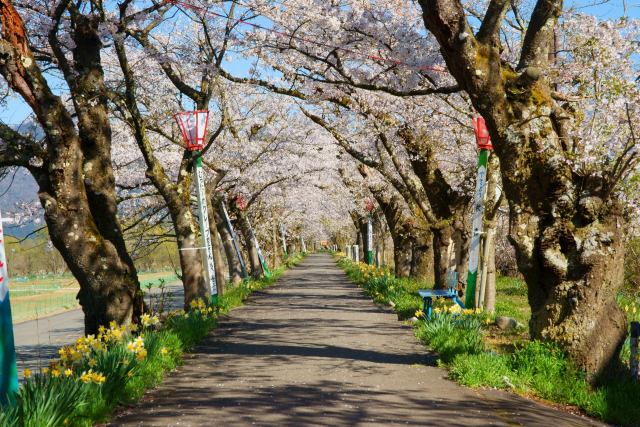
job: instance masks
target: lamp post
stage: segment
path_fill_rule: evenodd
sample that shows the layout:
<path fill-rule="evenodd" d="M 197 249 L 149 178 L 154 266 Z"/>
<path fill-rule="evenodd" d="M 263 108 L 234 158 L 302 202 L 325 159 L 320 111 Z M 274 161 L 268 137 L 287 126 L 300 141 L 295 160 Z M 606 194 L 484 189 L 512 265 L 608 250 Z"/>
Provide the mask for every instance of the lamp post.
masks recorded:
<path fill-rule="evenodd" d="M 366 204 L 366 210 L 368 211 L 367 222 L 367 245 L 366 249 L 365 260 L 368 265 L 373 265 L 373 214 L 374 206 L 373 201 L 367 199 Z"/>
<path fill-rule="evenodd" d="M 222 208 L 225 219 L 226 224 L 229 231 L 231 235 L 235 251 L 239 262 L 241 266 L 242 274 L 243 278 L 246 279 L 248 278 L 248 275 L 245 263 L 243 259 L 242 255 L 235 231 L 229 217 L 224 203 L 222 203 Z"/>
<path fill-rule="evenodd" d="M 475 297 L 478 272 L 481 239 L 484 216 L 484 209 L 486 188 L 487 168 L 489 152 L 493 149 L 489 134 L 483 117 L 480 116 L 473 118 L 474 133 L 479 151 L 477 176 L 472 221 L 472 233 L 470 246 L 469 263 L 465 301 L 465 306 L 468 308 L 476 307 L 478 302 Z"/>
<path fill-rule="evenodd" d="M 209 112 L 205 110 L 191 111 L 178 113 L 174 116 L 179 126 L 185 145 L 186 149 L 193 152 L 194 157 L 195 175 L 199 214 L 199 223 L 201 232 L 204 251 L 204 262 L 211 292 L 211 300 L 213 304 L 217 304 L 218 293 L 217 288 L 209 222 L 203 173 L 201 151 L 204 147 Z"/>
<path fill-rule="evenodd" d="M 11 308 L 9 294 L 9 280 L 4 242 L 3 221 L 0 214 L 0 403 L 5 404 L 8 400 L 10 395 L 18 392 L 18 380 L 14 339 L 13 330 Z"/>

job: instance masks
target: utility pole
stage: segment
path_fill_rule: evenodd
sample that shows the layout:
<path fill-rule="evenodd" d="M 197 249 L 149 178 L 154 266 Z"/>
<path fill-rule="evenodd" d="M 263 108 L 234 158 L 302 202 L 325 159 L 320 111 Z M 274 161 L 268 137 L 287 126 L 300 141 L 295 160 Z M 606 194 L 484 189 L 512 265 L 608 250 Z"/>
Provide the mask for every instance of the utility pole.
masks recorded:
<path fill-rule="evenodd" d="M 473 123 L 476 140 L 479 151 L 477 176 L 472 221 L 472 233 L 470 246 L 469 263 L 465 301 L 466 308 L 474 308 L 478 306 L 478 301 L 476 299 L 476 286 L 478 274 L 481 242 L 484 214 L 488 157 L 492 147 L 489 134 L 484 119 L 480 116 L 473 118 Z"/>
<path fill-rule="evenodd" d="M 0 404 L 6 404 L 11 396 L 18 392 L 18 380 L 15 347 L 13 331 L 11 307 L 9 295 L 9 279 L 4 241 L 3 221 L 0 213 Z"/>
<path fill-rule="evenodd" d="M 217 304 L 218 300 L 218 296 L 211 238 L 204 180 L 201 151 L 204 147 L 209 112 L 206 110 L 199 110 L 197 111 L 182 112 L 175 115 L 175 118 L 179 126 L 187 149 L 193 152 L 194 157 L 195 175 L 199 215 L 199 222 L 204 252 L 204 262 L 211 293 L 211 300 L 212 304 Z"/>
<path fill-rule="evenodd" d="M 222 203 L 222 208 L 224 216 L 225 221 L 228 229 L 231 235 L 235 251 L 239 262 L 241 266 L 242 275 L 244 279 L 248 279 L 248 274 L 245 263 L 243 259 L 241 251 L 236 234 L 227 212 L 226 207 L 224 203 Z"/>

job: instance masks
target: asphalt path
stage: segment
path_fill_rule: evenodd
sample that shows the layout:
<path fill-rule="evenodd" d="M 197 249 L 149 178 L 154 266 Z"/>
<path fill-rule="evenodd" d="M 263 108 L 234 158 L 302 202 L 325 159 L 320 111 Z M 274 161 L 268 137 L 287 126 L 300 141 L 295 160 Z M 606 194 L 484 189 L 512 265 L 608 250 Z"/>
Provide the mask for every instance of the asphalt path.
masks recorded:
<path fill-rule="evenodd" d="M 179 369 L 166 378 L 160 387 L 147 393 L 139 405 L 125 409 L 112 420 L 113 426 L 225 426 L 268 425 L 272 426 L 341 425 L 511 426 L 518 425 L 563 427 L 570 426 L 603 425 L 587 418 L 579 417 L 506 392 L 494 390 L 474 390 L 460 386 L 446 379 L 446 371 L 434 366 L 435 358 L 416 339 L 410 326 L 398 321 L 396 315 L 387 308 L 376 306 L 345 275 L 327 254 L 309 255 L 302 264 L 286 273 L 274 287 L 254 294 L 246 305 L 235 310 L 203 342 Z"/>

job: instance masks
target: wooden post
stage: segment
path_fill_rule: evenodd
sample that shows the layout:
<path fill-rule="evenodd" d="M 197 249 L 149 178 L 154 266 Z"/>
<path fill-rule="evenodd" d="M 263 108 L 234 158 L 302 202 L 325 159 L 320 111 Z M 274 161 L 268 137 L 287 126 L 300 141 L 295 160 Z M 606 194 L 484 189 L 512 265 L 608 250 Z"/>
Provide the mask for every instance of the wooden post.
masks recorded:
<path fill-rule="evenodd" d="M 632 378 L 636 380 L 640 380 L 639 364 L 638 357 L 638 345 L 640 333 L 640 322 L 635 321 L 631 322 L 630 345 L 630 367 Z"/>

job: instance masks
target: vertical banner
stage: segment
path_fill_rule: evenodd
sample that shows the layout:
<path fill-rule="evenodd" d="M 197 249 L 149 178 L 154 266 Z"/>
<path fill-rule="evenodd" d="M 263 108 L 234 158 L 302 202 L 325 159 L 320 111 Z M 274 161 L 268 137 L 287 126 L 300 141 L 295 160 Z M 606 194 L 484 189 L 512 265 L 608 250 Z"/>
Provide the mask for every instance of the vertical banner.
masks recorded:
<path fill-rule="evenodd" d="M 302 252 L 306 254 L 307 250 L 306 249 L 306 245 L 303 237 L 301 234 L 300 238 L 301 248 Z"/>
<path fill-rule="evenodd" d="M 6 255 L 4 244 L 4 237 L 2 217 L 0 213 L 0 403 L 6 403 L 9 395 L 18 392 L 18 382 L 15 347 L 13 331 L 11 308 L 9 294 L 9 280 Z"/>
<path fill-rule="evenodd" d="M 207 274 L 210 286 L 212 302 L 217 304 L 217 287 L 215 273 L 215 267 L 212 248 L 211 237 L 206 199 L 206 194 L 204 182 L 204 176 L 202 166 L 202 160 L 200 155 L 196 154 L 196 161 L 195 176 L 196 180 L 200 227 L 201 231 L 203 244 L 205 251 L 204 255 Z"/>
<path fill-rule="evenodd" d="M 229 231 L 231 235 L 235 251 L 239 262 L 241 266 L 242 274 L 243 278 L 248 278 L 248 275 L 245 263 L 243 259 L 241 251 L 235 231 L 229 217 L 224 203 L 222 203 L 222 208 L 225 219 L 226 224 Z"/>
<path fill-rule="evenodd" d="M 467 277 L 467 285 L 465 293 L 465 307 L 470 308 L 474 308 L 479 304 L 475 297 L 479 263 L 480 249 L 484 216 L 484 209 L 486 189 L 487 169 L 489 152 L 492 148 L 488 132 L 483 117 L 475 117 L 473 122 L 477 145 L 479 149 L 478 166 L 472 218 L 472 230 L 470 246 L 468 274 Z"/>
<path fill-rule="evenodd" d="M 367 231 L 367 239 L 366 260 L 367 265 L 373 265 L 373 226 L 372 216 L 371 212 L 368 216 Z"/>

